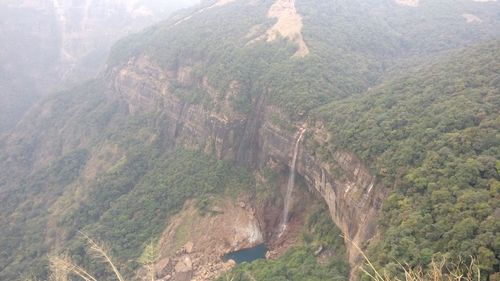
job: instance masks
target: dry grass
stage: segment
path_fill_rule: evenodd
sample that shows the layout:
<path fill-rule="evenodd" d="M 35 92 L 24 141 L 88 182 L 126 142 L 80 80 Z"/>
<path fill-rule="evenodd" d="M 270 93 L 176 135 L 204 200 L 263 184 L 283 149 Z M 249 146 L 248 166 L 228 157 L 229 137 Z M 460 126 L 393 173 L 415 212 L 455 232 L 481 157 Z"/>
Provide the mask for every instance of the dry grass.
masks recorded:
<path fill-rule="evenodd" d="M 70 258 L 66 257 L 61 257 L 55 256 L 50 258 L 50 264 L 51 272 L 50 281 L 67 281 L 70 274 L 74 274 L 80 277 L 86 281 L 96 281 L 96 278 L 90 274 L 84 269 L 72 262 Z"/>
<path fill-rule="evenodd" d="M 472 258 L 470 263 L 466 263 L 462 261 L 456 263 L 450 262 L 445 258 L 441 258 L 440 260 L 433 260 L 426 271 L 421 267 L 412 268 L 408 266 L 404 266 L 398 262 L 403 272 L 404 270 L 404 278 L 400 278 L 396 276 L 392 276 L 385 272 L 381 272 L 375 268 L 373 264 L 362 250 L 354 243 L 350 239 L 343 237 L 353 245 L 355 249 L 359 251 L 365 260 L 366 264 L 360 268 L 361 271 L 375 281 L 480 281 L 481 279 L 480 271 L 475 259 Z"/>
<path fill-rule="evenodd" d="M 67 256 L 49 256 L 51 274 L 48 281 L 68 281 L 70 275 L 75 275 L 86 281 L 97 281 L 97 278 L 82 267 L 76 264 Z M 115 276 L 118 281 L 125 281 L 125 278 L 121 274 L 109 254 L 110 250 L 101 243 L 94 240 L 84 233 L 80 232 L 80 235 L 83 237 L 95 259 L 100 261 L 111 268 Z M 149 253 L 148 258 L 144 263 L 147 273 L 148 279 L 152 281 L 156 280 L 154 264 L 154 256 L 155 254 L 153 245 L 153 241 L 151 241 L 151 253 Z"/>
<path fill-rule="evenodd" d="M 362 268 L 361 270 L 366 274 L 371 277 L 372 280 L 379 281 L 480 281 L 480 271 L 473 259 L 468 265 L 462 262 L 456 263 L 450 263 L 444 258 L 438 261 L 433 260 L 429 266 L 429 270 L 423 270 L 422 267 L 412 268 L 401 265 L 402 270 L 404 270 L 404 277 L 403 279 L 385 274 L 381 275 L 375 268 L 371 267 L 367 270 Z M 374 274 L 370 273 L 369 271 L 373 272 Z"/>
<path fill-rule="evenodd" d="M 402 272 L 404 270 L 404 278 L 389 275 L 385 272 L 380 272 L 361 249 L 361 248 L 349 239 L 344 237 L 348 241 L 352 244 L 354 248 L 360 252 L 366 263 L 365 265 L 360 267 L 360 270 L 372 280 L 377 281 L 481 281 L 480 271 L 474 258 L 467 264 L 463 262 L 452 263 L 443 258 L 438 261 L 433 260 L 425 271 L 422 267 L 413 268 L 400 264 Z M 71 274 L 76 275 L 86 281 L 97 281 L 97 279 L 85 269 L 77 265 L 68 256 L 51 256 L 50 261 L 51 274 L 48 281 L 68 281 Z M 90 238 L 87 234 L 81 233 L 95 257 L 111 268 L 118 281 L 125 281 L 109 255 L 106 247 Z M 145 264 L 148 271 L 148 276 L 151 281 L 155 281 L 154 266 L 154 262 Z M 234 279 L 234 276 L 226 275 L 225 278 L 230 281 Z M 245 272 L 249 279 L 256 281 L 248 272 Z"/>
<path fill-rule="evenodd" d="M 93 275 L 83 268 L 75 264 L 69 257 L 65 256 L 53 256 L 49 257 L 51 270 L 50 281 L 67 281 L 69 275 L 73 274 L 81 278 L 86 281 L 98 281 Z M 105 264 L 110 266 L 116 278 L 120 281 L 125 281 L 125 280 L 113 262 L 106 247 L 90 238 L 89 236 L 83 233 L 80 233 L 87 243 L 92 254 L 94 254 L 96 258 L 100 260 Z"/>

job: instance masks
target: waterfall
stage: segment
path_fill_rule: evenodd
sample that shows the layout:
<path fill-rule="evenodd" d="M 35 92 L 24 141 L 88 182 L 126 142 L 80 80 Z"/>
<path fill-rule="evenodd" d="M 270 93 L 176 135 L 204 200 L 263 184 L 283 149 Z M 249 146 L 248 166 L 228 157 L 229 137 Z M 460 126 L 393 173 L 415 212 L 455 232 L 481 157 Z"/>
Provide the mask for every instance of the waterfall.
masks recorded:
<path fill-rule="evenodd" d="M 290 173 L 288 181 L 285 199 L 284 204 L 283 215 L 281 227 L 281 231 L 279 235 L 280 236 L 283 234 L 287 227 L 289 210 L 294 186 L 295 178 L 296 166 L 296 162 L 299 150 L 299 146 L 305 132 L 305 128 L 300 129 L 298 138 L 297 138 L 293 152 L 293 156 L 292 161 L 290 168 Z"/>

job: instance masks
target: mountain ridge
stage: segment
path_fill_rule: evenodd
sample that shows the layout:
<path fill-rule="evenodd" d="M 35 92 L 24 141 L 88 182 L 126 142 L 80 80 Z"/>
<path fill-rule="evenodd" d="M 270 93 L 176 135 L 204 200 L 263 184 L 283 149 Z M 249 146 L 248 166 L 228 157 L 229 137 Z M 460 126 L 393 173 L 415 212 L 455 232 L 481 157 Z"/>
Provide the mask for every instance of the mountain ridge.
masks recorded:
<path fill-rule="evenodd" d="M 83 229 L 100 238 L 116 243 L 113 248 L 121 260 L 137 259 L 150 238 L 159 236 L 172 214 L 181 210 L 184 200 L 220 194 L 228 182 L 243 181 L 245 189 L 256 188 L 251 178 L 279 185 L 279 180 L 260 180 L 264 174 L 275 174 L 282 177 L 287 174 L 298 128 L 308 127 L 297 160 L 300 185 L 326 202 L 331 218 L 347 237 L 367 248 L 378 264 L 395 273 L 396 269 L 385 253 L 415 265 L 428 263 L 429 253 L 444 251 L 463 256 L 467 253 L 480 254 L 484 273 L 489 274 L 497 270 L 494 216 L 498 178 L 495 130 L 498 106 L 495 75 L 498 63 L 498 41 L 471 46 L 462 40 L 461 35 L 478 41 L 475 31 L 484 29 L 484 40 L 497 31 L 472 26 L 458 35 L 450 31 L 426 34 L 427 26 L 411 31 L 432 41 L 443 32 L 454 40 L 418 49 L 421 42 L 416 39 L 409 48 L 400 42 L 394 30 L 378 35 L 390 41 L 365 36 L 365 32 L 343 35 L 337 28 L 354 31 L 356 26 L 367 26 L 360 19 L 375 3 L 339 3 L 337 8 L 320 1 L 297 1 L 297 10 L 303 19 L 303 37 L 311 51 L 305 58 L 295 57 L 298 47 L 282 37 L 272 42 L 256 42 L 249 46 L 248 32 L 258 23 L 265 26 L 259 30 L 263 34 L 277 22 L 268 18 L 268 11 L 275 1 L 260 1 L 248 11 L 247 1 L 235 1 L 205 11 L 175 26 L 175 18 L 117 43 L 101 78 L 54 95 L 42 101 L 1 143 L 0 199 L 2 212 L 7 214 L 0 223 L 9 226 L 1 236 L 12 238 L 0 242 L 10 252 L 2 257 L 2 275 L 12 277 L 25 263 L 11 258 L 28 249 L 39 273 L 47 270 L 43 257 L 49 249 L 66 250 L 79 261 L 89 263 L 83 246 L 76 238 L 76 231 Z M 482 216 L 490 225 L 474 228 L 467 241 L 483 241 L 480 247 L 455 245 L 456 237 L 462 237 L 462 230 L 445 224 L 440 217 L 457 217 Z M 445 181 L 441 174 L 434 174 L 424 165 L 434 165 L 435 154 L 444 155 L 468 177 L 455 189 L 456 182 Z M 427 198 L 447 207 L 448 199 L 469 202 L 481 199 L 488 204 L 433 214 L 431 219 L 421 214 L 429 205 Z M 422 223 L 447 233 L 446 244 L 421 235 L 419 228 Z M 422 57 L 435 56 L 435 62 L 416 61 L 400 67 L 400 52 L 406 59 L 416 50 L 421 50 Z M 337 23 L 351 24 L 324 29 L 321 24 L 332 22 L 323 11 L 354 16 L 354 20 L 334 19 Z M 268 187 L 260 191 L 271 196 L 271 203 L 280 206 L 280 189 Z M 360 256 L 347 244 L 352 270 L 360 263 Z M 480 145 L 460 155 L 460 139 Z M 440 166 L 438 170 L 453 179 L 462 175 Z M 441 189 L 423 180 L 428 175 L 447 188 Z M 46 238 L 37 237 L 37 230 L 47 226 Z M 414 113 L 418 108 L 432 111 L 425 117 Z M 408 242 L 412 234 L 425 248 L 416 250 L 417 240 Z M 463 20 L 453 9 L 452 23 Z M 428 97 L 434 102 L 428 109 L 422 100 Z M 369 31 L 381 29 L 386 23 L 370 26 Z M 453 51 L 457 42 L 464 47 L 464 51 Z M 441 50 L 451 50 L 451 55 L 443 58 Z M 197 187 L 204 179 L 209 179 L 210 185 Z M 398 220 L 399 211 L 405 212 L 405 220 Z M 247 168 L 246 172 L 234 167 L 234 163 Z M 412 232 L 402 239 L 396 234 Z M 384 7 L 394 7 L 394 2 L 388 1 Z M 137 270 L 138 265 L 130 265 L 127 270 Z M 179 201 L 168 201 L 171 193 Z M 124 223 L 119 226 L 113 222 L 118 218 Z M 151 226 L 141 220 L 158 222 Z M 374 24 L 379 17 L 369 18 Z M 377 44 L 367 47 L 374 40 Z"/>

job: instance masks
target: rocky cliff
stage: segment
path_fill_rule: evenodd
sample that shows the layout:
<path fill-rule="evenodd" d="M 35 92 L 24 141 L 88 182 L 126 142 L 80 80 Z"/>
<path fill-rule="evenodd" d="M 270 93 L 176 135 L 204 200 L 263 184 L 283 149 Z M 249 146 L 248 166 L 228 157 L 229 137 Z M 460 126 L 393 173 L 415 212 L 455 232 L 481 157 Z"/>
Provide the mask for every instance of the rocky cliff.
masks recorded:
<path fill-rule="evenodd" d="M 386 192 L 384 188 L 357 157 L 348 151 L 331 151 L 331 160 L 327 161 L 321 160 L 312 149 L 313 142 L 327 142 L 328 134 L 322 127 L 320 121 L 291 124 L 287 130 L 276 124 L 276 120 L 285 118 L 279 110 L 266 104 L 265 92 L 252 99 L 252 109 L 249 114 L 240 113 L 232 107 L 228 97 L 238 93 L 238 81 L 234 81 L 223 99 L 217 99 L 217 94 L 205 77 L 197 80 L 192 76 L 188 65 L 173 69 L 163 69 L 144 55 L 131 60 L 123 67 L 114 69 L 108 73 L 111 90 L 126 100 L 131 114 L 149 112 L 161 112 L 157 121 L 167 148 L 178 145 L 193 148 L 201 148 L 208 153 L 215 153 L 218 158 L 234 160 L 241 165 L 255 170 L 265 166 L 277 169 L 290 165 L 297 132 L 300 126 L 307 129 L 306 143 L 299 151 L 297 162 L 297 172 L 304 180 L 311 191 L 321 196 L 329 206 L 332 219 L 341 229 L 346 238 L 360 245 L 372 238 L 376 230 L 376 217 Z M 200 104 L 186 102 L 171 92 L 171 83 L 190 83 L 203 90 L 208 94 L 218 111 L 209 110 Z M 352 266 L 360 262 L 360 253 L 350 246 L 349 259 Z"/>
<path fill-rule="evenodd" d="M 0 75 L 0 105 L 3 109 L 0 113 L 0 134 L 12 128 L 21 118 L 24 113 L 42 96 L 69 83 L 77 83 L 94 77 L 104 64 L 111 45 L 120 38 L 144 28 L 166 18 L 169 14 L 177 9 L 196 4 L 196 1 L 152 1 L 118 0 L 95 1 L 91 0 L 79 1 L 53 0 L 1 1 L 0 6 Z"/>

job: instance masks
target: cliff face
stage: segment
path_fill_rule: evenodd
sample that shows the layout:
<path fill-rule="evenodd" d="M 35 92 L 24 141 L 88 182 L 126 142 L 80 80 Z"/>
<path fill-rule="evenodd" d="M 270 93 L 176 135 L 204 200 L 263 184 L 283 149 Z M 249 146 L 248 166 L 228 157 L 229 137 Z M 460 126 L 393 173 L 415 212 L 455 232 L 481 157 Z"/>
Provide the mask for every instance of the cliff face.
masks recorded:
<path fill-rule="evenodd" d="M 0 23 L 0 29 L 8 34 L 1 46 L 4 52 L 20 52 L 43 58 L 52 55 L 45 63 L 55 64 L 58 69 L 58 75 L 63 77 L 75 71 L 75 67 L 83 68 L 89 66 L 94 73 L 99 69 L 94 64 L 102 64 L 106 58 L 105 54 L 114 41 L 132 32 L 136 32 L 166 17 L 173 11 L 197 3 L 193 1 L 186 1 L 176 4 L 151 1 L 147 3 L 131 0 L 110 0 L 98 1 L 88 0 L 78 1 L 56 0 L 44 0 L 38 1 L 25 0 L 0 4 L 5 11 L 5 20 Z M 20 49 L 8 45 L 19 42 L 24 43 Z M 23 38 L 18 34 L 33 40 L 29 43 L 22 42 Z M 35 64 L 31 57 L 27 63 Z M 16 60 L 15 64 L 20 64 Z"/>
<path fill-rule="evenodd" d="M 258 221 L 255 216 L 255 208 L 239 200 L 240 204 L 226 200 L 212 207 L 214 215 L 202 216 L 192 202 L 188 202 L 183 210 L 172 219 L 162 235 L 159 244 L 160 251 L 159 256 L 159 261 L 156 265 L 158 277 L 171 276 L 170 280 L 214 280 L 221 273 L 230 269 L 235 263 L 222 261 L 221 257 L 228 252 L 246 247 L 251 247 L 264 242 Z M 188 266 L 182 266 L 187 259 Z M 145 280 L 146 273 L 140 280 Z M 183 233 L 182 229 L 190 229 Z"/>
<path fill-rule="evenodd" d="M 66 83 L 76 83 L 94 77 L 104 64 L 111 45 L 118 39 L 131 33 L 136 32 L 165 18 L 173 11 L 196 3 L 196 1 L 184 1 L 172 3 L 168 1 L 150 1 L 146 3 L 132 0 L 78 1 L 56 0 L 23 0 L 21 1 L 3 1 L 0 5 L 0 73 L 0 105 L 3 110 L 0 113 L 0 134 L 13 127 L 33 104 L 48 93 Z"/>
<path fill-rule="evenodd" d="M 265 166 L 270 167 L 290 166 L 293 147 L 296 141 L 298 128 L 284 130 L 271 121 L 283 116 L 276 108 L 266 105 L 264 93 L 252 99 L 252 109 L 249 114 L 240 114 L 229 105 L 228 97 L 238 93 L 238 82 L 234 81 L 222 100 L 212 99 L 219 111 L 211 111 L 198 104 L 189 104 L 170 92 L 170 83 L 197 83 L 198 87 L 203 88 L 211 97 L 217 95 L 204 77 L 199 81 L 194 81 L 188 66 L 173 70 L 162 69 L 146 57 L 141 57 L 130 61 L 122 68 L 113 70 L 109 73 L 112 91 L 127 100 L 131 114 L 138 112 L 159 112 L 158 124 L 166 147 L 179 146 L 204 149 L 208 153 L 215 153 L 218 158 L 234 160 L 239 164 L 252 169 L 258 169 Z M 376 228 L 376 217 L 385 194 L 385 189 L 354 154 L 347 151 L 339 151 L 331 152 L 331 161 L 322 161 L 308 144 L 315 142 L 327 142 L 328 134 L 319 124 L 310 124 L 304 123 L 299 126 L 307 128 L 306 144 L 301 147 L 297 160 L 297 172 L 304 180 L 311 191 L 321 196 L 329 206 L 332 219 L 347 237 L 359 245 L 374 236 Z M 352 265 L 356 265 L 360 260 L 360 253 L 350 246 L 349 258 Z"/>

